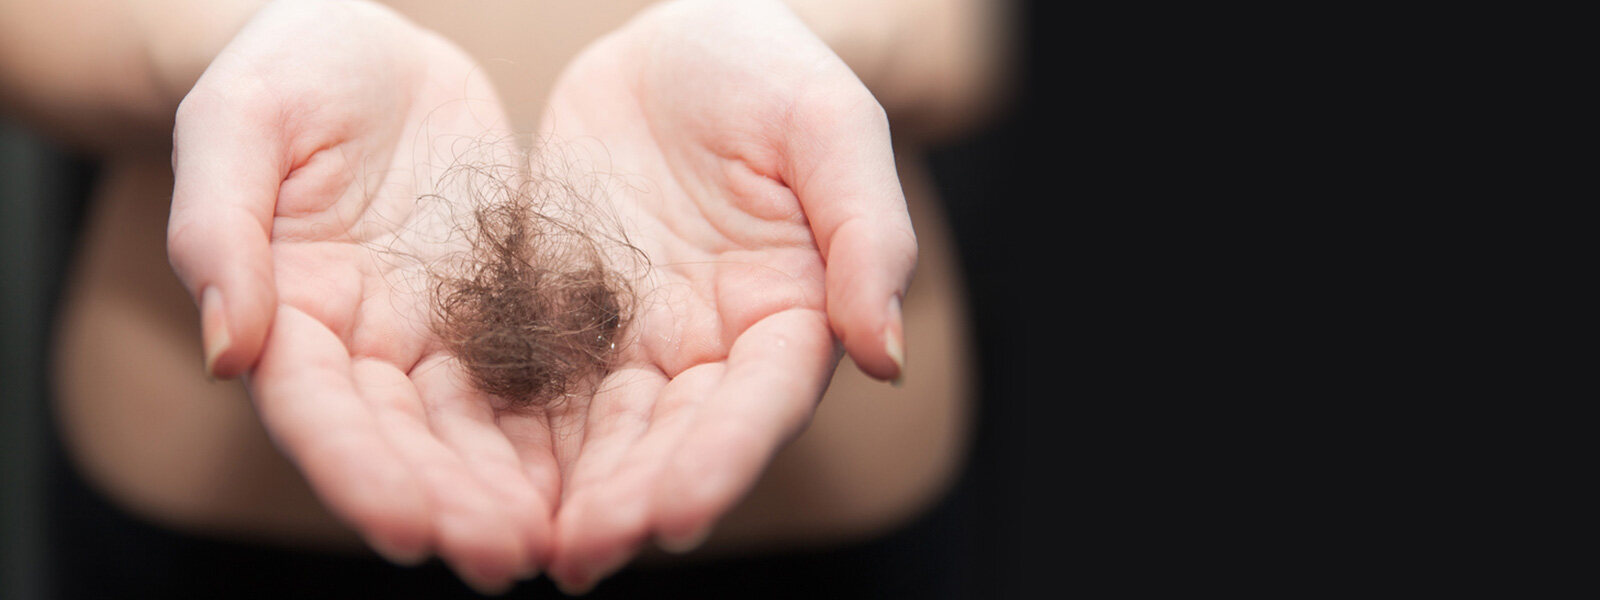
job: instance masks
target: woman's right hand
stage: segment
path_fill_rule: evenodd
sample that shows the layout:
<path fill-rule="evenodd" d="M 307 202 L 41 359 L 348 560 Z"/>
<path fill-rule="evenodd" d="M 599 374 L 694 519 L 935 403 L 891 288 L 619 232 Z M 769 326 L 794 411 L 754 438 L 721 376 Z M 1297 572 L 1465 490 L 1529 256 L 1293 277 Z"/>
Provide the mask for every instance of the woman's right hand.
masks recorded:
<path fill-rule="evenodd" d="M 208 372 L 219 378 L 248 375 L 253 402 L 274 441 L 292 459 L 330 510 L 395 562 L 410 563 L 437 553 L 479 590 L 494 591 L 534 573 L 550 554 L 551 521 L 560 481 L 549 453 L 527 450 L 549 436 L 538 420 L 497 413 L 483 395 L 468 388 L 428 328 L 428 294 L 417 292 L 428 263 L 448 256 L 453 227 L 451 198 L 420 202 L 466 149 L 508 140 L 505 114 L 483 74 L 462 50 L 383 7 L 365 2 L 280 1 L 263 8 L 214 60 L 178 108 L 174 138 L 175 185 L 168 235 L 169 258 L 200 307 Z"/>

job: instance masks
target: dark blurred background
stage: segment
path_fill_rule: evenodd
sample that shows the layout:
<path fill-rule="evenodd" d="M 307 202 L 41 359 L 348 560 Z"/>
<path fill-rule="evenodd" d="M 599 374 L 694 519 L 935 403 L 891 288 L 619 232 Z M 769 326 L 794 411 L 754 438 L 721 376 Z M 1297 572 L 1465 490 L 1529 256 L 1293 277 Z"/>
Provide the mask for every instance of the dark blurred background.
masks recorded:
<path fill-rule="evenodd" d="M 1064 552 L 1044 554 L 1039 527 L 1051 510 L 1036 492 L 1062 482 L 1066 468 L 1030 436 L 1037 405 L 1061 403 L 1065 394 L 1045 386 L 1044 358 L 1050 349 L 1041 315 L 1066 299 L 1062 292 L 1040 289 L 1039 269 L 1053 268 L 1056 258 L 1036 256 L 1024 245 L 1021 221 L 1040 218 L 1024 209 L 1055 204 L 1038 166 L 1055 159 L 1042 156 L 1045 116 L 1037 88 L 1037 46 L 1028 35 L 1009 109 L 975 135 L 934 152 L 932 170 L 954 227 L 969 288 L 980 376 L 975 436 L 966 468 L 950 495 L 916 522 L 886 537 L 840 549 L 743 559 L 664 571 L 627 569 L 597 589 L 591 597 L 735 597 L 1004 598 L 1037 596 L 1033 583 L 1062 576 Z M 0 475 L 0 598 L 20 600 L 65 597 L 458 597 L 466 591 L 438 564 L 401 571 L 372 559 L 320 557 L 194 538 L 134 522 L 81 487 L 63 456 L 49 412 L 47 346 L 53 311 L 95 165 L 50 145 L 16 124 L 0 121 L 0 328 Z M 74 544 L 95 544 L 107 550 L 88 557 L 56 551 Z M 529 595 L 554 594 L 542 582 Z"/>

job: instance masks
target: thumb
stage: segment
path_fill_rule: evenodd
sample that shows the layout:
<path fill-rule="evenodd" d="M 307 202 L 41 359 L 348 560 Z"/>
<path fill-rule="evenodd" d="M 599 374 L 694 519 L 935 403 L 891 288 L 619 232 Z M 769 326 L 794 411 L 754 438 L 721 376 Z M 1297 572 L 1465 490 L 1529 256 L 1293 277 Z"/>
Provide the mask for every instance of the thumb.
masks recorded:
<path fill-rule="evenodd" d="M 285 172 L 282 135 L 272 124 L 280 121 L 268 113 L 272 105 L 258 94 L 229 94 L 199 86 L 179 107 L 174 135 L 173 161 L 175 184 L 167 238 L 168 255 L 175 272 L 200 306 L 207 374 L 219 378 L 231 378 L 246 372 L 258 360 L 277 301 L 269 242 L 278 189 Z"/>
<path fill-rule="evenodd" d="M 917 261 L 917 243 L 896 171 L 886 115 L 867 90 L 857 84 L 832 95 L 805 98 L 792 113 L 787 146 L 789 173 L 784 177 L 798 196 L 825 259 L 827 311 L 831 327 L 857 365 L 872 377 L 898 380 L 903 374 L 905 359 L 904 332 L 900 306 Z"/>

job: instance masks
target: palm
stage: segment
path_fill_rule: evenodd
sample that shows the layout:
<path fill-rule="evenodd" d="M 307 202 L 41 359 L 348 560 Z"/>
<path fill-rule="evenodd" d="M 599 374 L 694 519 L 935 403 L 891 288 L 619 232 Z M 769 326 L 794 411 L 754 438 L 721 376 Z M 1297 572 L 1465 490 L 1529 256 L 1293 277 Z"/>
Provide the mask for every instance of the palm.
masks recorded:
<path fill-rule="evenodd" d="M 655 12 L 590 48 L 567 70 L 552 96 L 543 127 L 545 140 L 599 172 L 628 174 L 629 185 L 609 198 L 632 243 L 651 259 L 652 269 L 640 280 L 640 304 L 621 369 L 609 377 L 590 402 L 551 415 L 556 455 L 565 482 L 557 521 L 558 551 L 551 575 L 579 589 L 618 566 L 653 534 L 671 546 L 692 545 L 748 488 L 775 451 L 805 427 L 838 361 L 827 311 L 826 259 L 793 181 L 806 178 L 812 165 L 792 147 L 791 129 L 811 121 L 846 120 L 859 109 L 878 110 L 870 95 L 831 52 L 782 9 L 689 5 Z M 822 187 L 809 193 L 851 195 L 864 191 Z"/>
<path fill-rule="evenodd" d="M 434 192 L 454 164 L 493 158 L 462 154 L 493 145 L 505 120 L 493 92 L 462 52 L 391 14 L 360 3 L 283 3 L 267 8 L 227 47 L 186 99 L 179 115 L 175 163 L 179 180 L 172 227 L 172 251 L 181 275 L 217 227 L 244 225 L 240 231 L 222 231 L 233 242 L 261 234 L 246 225 L 186 208 L 186 197 L 209 203 L 224 193 L 266 228 L 271 274 L 251 273 L 276 295 L 269 332 L 249 381 L 265 425 L 329 505 L 377 547 L 405 561 L 436 550 L 473 583 L 491 588 L 533 570 L 547 557 L 556 478 L 542 421 L 519 415 L 498 415 L 484 396 L 471 390 L 428 328 L 427 266 L 461 249 L 452 241 L 454 205 L 467 199 L 446 197 L 419 203 L 418 196 Z M 257 160 L 242 167 L 227 164 L 227 153 L 244 152 Z"/>
<path fill-rule="evenodd" d="M 466 197 L 435 196 L 453 165 L 506 159 L 469 153 L 503 140 L 501 108 L 462 52 L 383 9 L 362 3 L 278 2 L 265 9 L 221 54 L 180 107 L 175 135 L 175 191 L 168 247 L 175 269 L 200 302 L 211 371 L 225 376 L 247 371 L 263 423 L 329 506 L 383 552 L 404 562 L 435 551 L 480 589 L 493 590 L 548 563 L 559 582 L 581 589 L 622 564 L 652 535 L 671 547 L 689 547 L 747 490 L 775 451 L 806 424 L 838 360 L 835 338 L 869 374 L 888 379 L 899 374 L 899 303 L 917 252 L 895 173 L 882 111 L 848 69 L 777 2 L 676 2 L 651 11 L 589 49 L 570 68 L 552 96 L 542 138 L 570 151 L 570 167 L 623 175 L 631 185 L 605 198 L 627 235 L 653 266 L 635 274 L 638 303 L 618 364 L 592 394 L 536 411 L 509 407 L 472 387 L 430 325 L 428 270 L 466 247 L 458 234 Z"/>

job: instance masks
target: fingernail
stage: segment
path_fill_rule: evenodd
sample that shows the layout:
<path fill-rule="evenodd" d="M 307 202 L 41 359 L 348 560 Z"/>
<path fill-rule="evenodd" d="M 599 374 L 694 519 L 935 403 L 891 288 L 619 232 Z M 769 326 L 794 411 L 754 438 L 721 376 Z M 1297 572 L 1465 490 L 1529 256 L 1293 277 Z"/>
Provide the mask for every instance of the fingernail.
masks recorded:
<path fill-rule="evenodd" d="M 688 535 L 679 537 L 659 536 L 658 545 L 667 552 L 675 554 L 684 554 L 695 550 L 707 540 L 713 527 L 708 524 Z"/>
<path fill-rule="evenodd" d="M 897 295 L 891 298 L 888 311 L 889 316 L 884 335 L 885 341 L 886 353 L 896 365 L 897 373 L 895 377 L 891 382 L 895 387 L 903 386 L 905 377 L 904 330 L 901 298 Z"/>
<path fill-rule="evenodd" d="M 560 580 L 554 580 L 556 587 L 564 594 L 570 596 L 581 596 L 586 594 L 593 590 L 598 581 L 588 581 L 580 583 L 570 583 Z"/>
<path fill-rule="evenodd" d="M 217 378 L 215 370 L 216 364 L 221 355 L 231 345 L 231 336 L 228 330 L 225 307 L 219 290 L 214 287 L 207 287 L 202 294 L 201 305 L 201 314 L 205 360 L 205 371 L 208 377 Z"/>
<path fill-rule="evenodd" d="M 460 573 L 461 580 L 480 595 L 489 596 L 498 596 L 503 594 L 510 590 L 514 582 L 509 580 L 503 579 L 488 580 L 475 577 L 465 573 Z"/>
<path fill-rule="evenodd" d="M 541 570 L 542 563 L 535 558 L 531 558 L 527 561 L 525 561 L 522 568 L 514 578 L 518 581 L 525 581 L 537 578 L 541 574 Z"/>
<path fill-rule="evenodd" d="M 369 543 L 374 551 L 390 562 L 405 567 L 413 567 L 422 563 L 427 557 L 429 552 L 424 548 L 420 548 L 407 550 L 391 547 L 381 542 L 373 541 Z"/>

